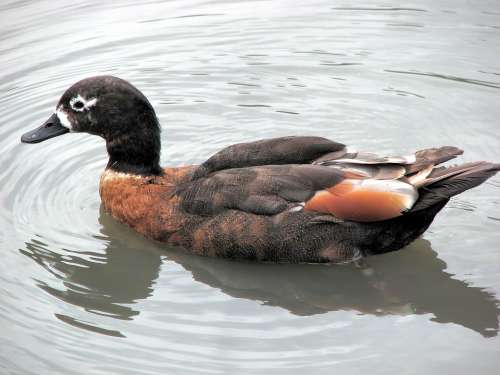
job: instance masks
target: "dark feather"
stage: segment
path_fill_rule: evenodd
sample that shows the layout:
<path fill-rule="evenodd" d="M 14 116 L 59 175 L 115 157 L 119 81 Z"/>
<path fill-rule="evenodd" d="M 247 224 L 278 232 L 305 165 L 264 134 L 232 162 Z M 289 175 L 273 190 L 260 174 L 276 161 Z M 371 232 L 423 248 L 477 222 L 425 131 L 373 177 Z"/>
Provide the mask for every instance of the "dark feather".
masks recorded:
<path fill-rule="evenodd" d="M 467 190 L 479 185 L 495 174 L 500 170 L 500 164 L 496 164 L 487 162 L 476 162 L 478 163 L 470 163 L 450 168 L 447 170 L 452 170 L 451 177 L 446 173 L 447 169 L 440 171 L 440 173 L 448 177 L 433 183 L 420 189 L 420 198 L 411 210 L 413 212 L 427 208 L 442 201 L 446 201 L 450 198 Z M 471 164 L 476 165 L 471 167 Z"/>
<path fill-rule="evenodd" d="M 291 204 L 305 201 L 313 196 L 316 191 L 335 185 L 344 179 L 343 171 L 320 166 L 307 164 L 296 165 L 280 165 L 240 168 L 225 170 L 214 173 L 207 177 L 195 180 L 178 188 L 178 193 L 182 200 L 182 205 L 186 212 L 193 214 L 208 215 L 215 214 L 225 209 L 237 209 L 258 214 L 273 215 L 289 208 Z"/>
<path fill-rule="evenodd" d="M 345 149 L 345 145 L 320 137 L 281 137 L 253 142 L 236 144 L 225 148 L 211 157 L 201 165 L 196 171 L 193 177 L 195 179 L 207 176 L 211 173 L 226 169 L 266 165 L 301 164 L 309 163 L 321 156 L 325 154 L 339 151 Z"/>
<path fill-rule="evenodd" d="M 407 174 L 415 173 L 421 170 L 429 165 L 437 165 L 445 162 L 454 158 L 459 155 L 463 154 L 463 150 L 456 147 L 450 146 L 444 146 L 437 148 L 431 148 L 418 151 L 415 153 L 416 161 L 412 165 L 406 166 Z"/>

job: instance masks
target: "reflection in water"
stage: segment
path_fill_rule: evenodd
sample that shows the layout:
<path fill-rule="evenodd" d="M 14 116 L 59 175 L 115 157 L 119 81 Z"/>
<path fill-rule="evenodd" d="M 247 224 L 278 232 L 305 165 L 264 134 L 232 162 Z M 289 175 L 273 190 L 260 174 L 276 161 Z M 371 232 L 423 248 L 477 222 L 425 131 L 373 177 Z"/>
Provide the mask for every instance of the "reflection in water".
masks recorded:
<path fill-rule="evenodd" d="M 290 265 L 235 263 L 224 260 L 192 257 L 183 253 L 177 253 L 168 257 L 183 265 L 185 269 L 192 272 L 194 279 L 219 289 L 225 293 L 234 297 L 263 301 L 267 305 L 282 307 L 297 315 L 309 315 L 341 310 L 354 310 L 364 314 L 383 315 L 434 314 L 433 321 L 444 323 L 455 323 L 474 330 L 486 337 L 497 336 L 500 310 L 493 295 L 479 288 L 468 286 L 465 282 L 453 279 L 450 274 L 443 272 L 447 264 L 439 259 L 426 240 L 420 239 L 404 251 L 368 258 L 367 264 L 360 268 L 353 265 Z"/>
<path fill-rule="evenodd" d="M 55 287 L 37 279 L 37 282 L 40 287 L 55 297 L 68 303 L 83 307 L 86 311 L 119 319 L 130 320 L 140 313 L 132 307 L 135 301 L 145 299 L 150 296 L 153 290 L 153 283 L 158 277 L 161 261 L 159 255 L 134 246 L 134 241 L 128 241 L 132 235 L 122 230 L 122 233 L 108 234 L 106 222 L 112 220 L 101 210 L 100 220 L 103 225 L 101 240 L 109 242 L 103 254 L 83 250 L 77 254 L 66 250 L 64 254 L 50 250 L 46 244 L 36 239 L 32 239 L 21 252 L 34 260 L 62 282 L 62 286 Z M 69 324 L 96 332 L 112 335 L 123 336 L 120 332 L 108 330 L 83 322 L 62 314 L 56 314 L 57 318 Z"/>
<path fill-rule="evenodd" d="M 48 249 L 45 244 L 40 241 L 33 239 L 22 252 L 33 259 L 56 277 L 62 280 L 64 289 L 60 290 L 48 285 L 44 282 L 38 281 L 39 286 L 53 295 L 71 304 L 82 306 L 88 311 L 108 315 L 120 319 L 131 319 L 139 313 L 126 305 L 140 299 L 145 299 L 151 294 L 153 281 L 157 278 L 161 259 L 156 255 L 145 252 L 140 253 L 137 248 L 121 246 L 113 241 L 109 243 L 105 253 L 91 260 L 68 254 L 63 255 Z"/>
<path fill-rule="evenodd" d="M 444 271 L 446 265 L 431 248 L 428 241 L 420 239 L 404 251 L 368 258 L 366 265 L 295 265 L 247 263 L 194 256 L 175 249 L 162 249 L 134 233 L 115 221 L 101 209 L 99 221 L 102 225 L 102 236 L 109 242 L 104 254 L 85 254 L 88 259 L 69 254 L 62 255 L 49 250 L 45 244 L 34 239 L 21 251 L 41 265 L 64 283 L 62 290 L 39 281 L 38 285 L 54 296 L 66 302 L 82 307 L 87 311 L 120 319 L 131 319 L 141 311 L 134 310 L 134 302 L 151 296 L 160 268 L 162 256 L 179 264 L 193 275 L 194 279 L 234 297 L 260 301 L 267 305 L 281 307 L 296 315 L 306 316 L 340 310 L 351 310 L 374 315 L 403 315 L 433 313 L 435 322 L 458 324 L 476 331 L 486 337 L 497 336 L 500 309 L 494 296 L 481 288 L 471 287 Z M 57 315 L 59 319 L 79 327 L 102 333 L 120 336 L 119 332 L 109 331 L 80 322 L 68 316 Z"/>

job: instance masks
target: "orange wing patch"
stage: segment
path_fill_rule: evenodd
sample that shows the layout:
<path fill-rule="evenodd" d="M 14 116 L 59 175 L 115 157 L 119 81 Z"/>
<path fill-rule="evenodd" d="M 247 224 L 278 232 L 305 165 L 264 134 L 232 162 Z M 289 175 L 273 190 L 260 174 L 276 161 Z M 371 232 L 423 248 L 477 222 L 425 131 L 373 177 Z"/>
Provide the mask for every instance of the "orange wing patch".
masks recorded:
<path fill-rule="evenodd" d="M 384 220 L 399 216 L 406 210 L 412 207 L 418 197 L 418 193 L 414 187 L 406 183 L 395 180 L 347 180 L 325 190 L 319 191 L 305 204 L 305 210 L 327 213 L 341 219 L 362 222 L 368 222 Z"/>

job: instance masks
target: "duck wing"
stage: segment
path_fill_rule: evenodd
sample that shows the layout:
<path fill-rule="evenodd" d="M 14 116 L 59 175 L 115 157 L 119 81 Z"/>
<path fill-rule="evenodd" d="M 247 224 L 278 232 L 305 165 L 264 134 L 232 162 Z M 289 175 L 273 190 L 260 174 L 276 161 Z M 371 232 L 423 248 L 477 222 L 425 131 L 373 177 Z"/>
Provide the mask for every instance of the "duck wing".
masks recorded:
<path fill-rule="evenodd" d="M 399 216 L 412 209 L 419 198 L 419 188 L 436 182 L 434 166 L 462 154 L 462 150 L 451 146 L 421 150 L 410 156 L 383 156 L 372 153 L 352 151 L 342 144 L 319 137 L 283 137 L 229 146 L 211 157 L 196 170 L 193 180 L 177 189 L 184 209 L 188 213 L 204 216 L 214 215 L 226 210 L 234 209 L 258 215 L 275 215 L 286 212 L 310 212 L 339 221 L 345 220 L 363 222 L 381 221 Z"/>
<path fill-rule="evenodd" d="M 223 149 L 215 154 L 202 164 L 198 168 L 193 175 L 193 179 L 205 177 L 212 173 L 226 169 L 247 167 L 264 165 L 305 164 L 310 163 L 324 155 L 331 155 L 331 157 L 339 158 L 347 153 L 346 145 L 320 137 L 300 136 L 290 136 L 261 140 L 253 142 L 234 144 Z"/>
<path fill-rule="evenodd" d="M 330 221 L 340 221 L 347 220 L 363 222 L 383 220 L 398 216 L 410 209 L 418 198 L 417 189 L 410 183 L 398 180 L 382 180 L 371 178 L 363 178 L 341 169 L 322 165 L 302 164 L 291 164 L 287 165 L 271 165 L 231 169 L 219 171 L 181 186 L 176 194 L 180 195 L 182 207 L 187 213 L 204 216 L 216 215 L 226 210 L 238 210 L 253 214 L 271 216 L 286 212 L 309 212 L 311 218 L 328 215 Z"/>
<path fill-rule="evenodd" d="M 306 164 L 314 164 L 334 167 L 345 170 L 363 174 L 367 177 L 382 179 L 393 179 L 417 172 L 431 165 L 437 165 L 453 158 L 461 154 L 462 150 L 455 147 L 448 146 L 417 151 L 414 155 L 404 156 L 383 156 L 373 153 L 355 151 L 343 144 L 322 137 L 300 136 L 289 136 L 236 144 L 227 147 L 216 153 L 197 168 L 193 175 L 193 179 L 205 177 L 215 172 L 228 169 L 265 165 Z"/>

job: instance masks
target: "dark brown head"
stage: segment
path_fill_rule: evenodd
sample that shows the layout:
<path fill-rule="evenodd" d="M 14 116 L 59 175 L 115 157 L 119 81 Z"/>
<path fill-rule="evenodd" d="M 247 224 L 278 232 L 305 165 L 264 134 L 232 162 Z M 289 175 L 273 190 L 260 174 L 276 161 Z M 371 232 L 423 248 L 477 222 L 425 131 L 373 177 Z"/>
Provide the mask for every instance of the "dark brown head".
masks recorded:
<path fill-rule="evenodd" d="M 124 172 L 144 174 L 158 174 L 162 172 L 159 166 L 160 147 L 160 127 L 153 108 L 145 96 L 136 88 L 126 81 L 112 76 L 97 76 L 84 79 L 71 86 L 61 97 L 54 113 L 42 126 L 23 135 L 21 141 L 25 143 L 36 143 L 70 132 L 84 132 L 105 138 L 109 157 L 108 168 Z"/>

